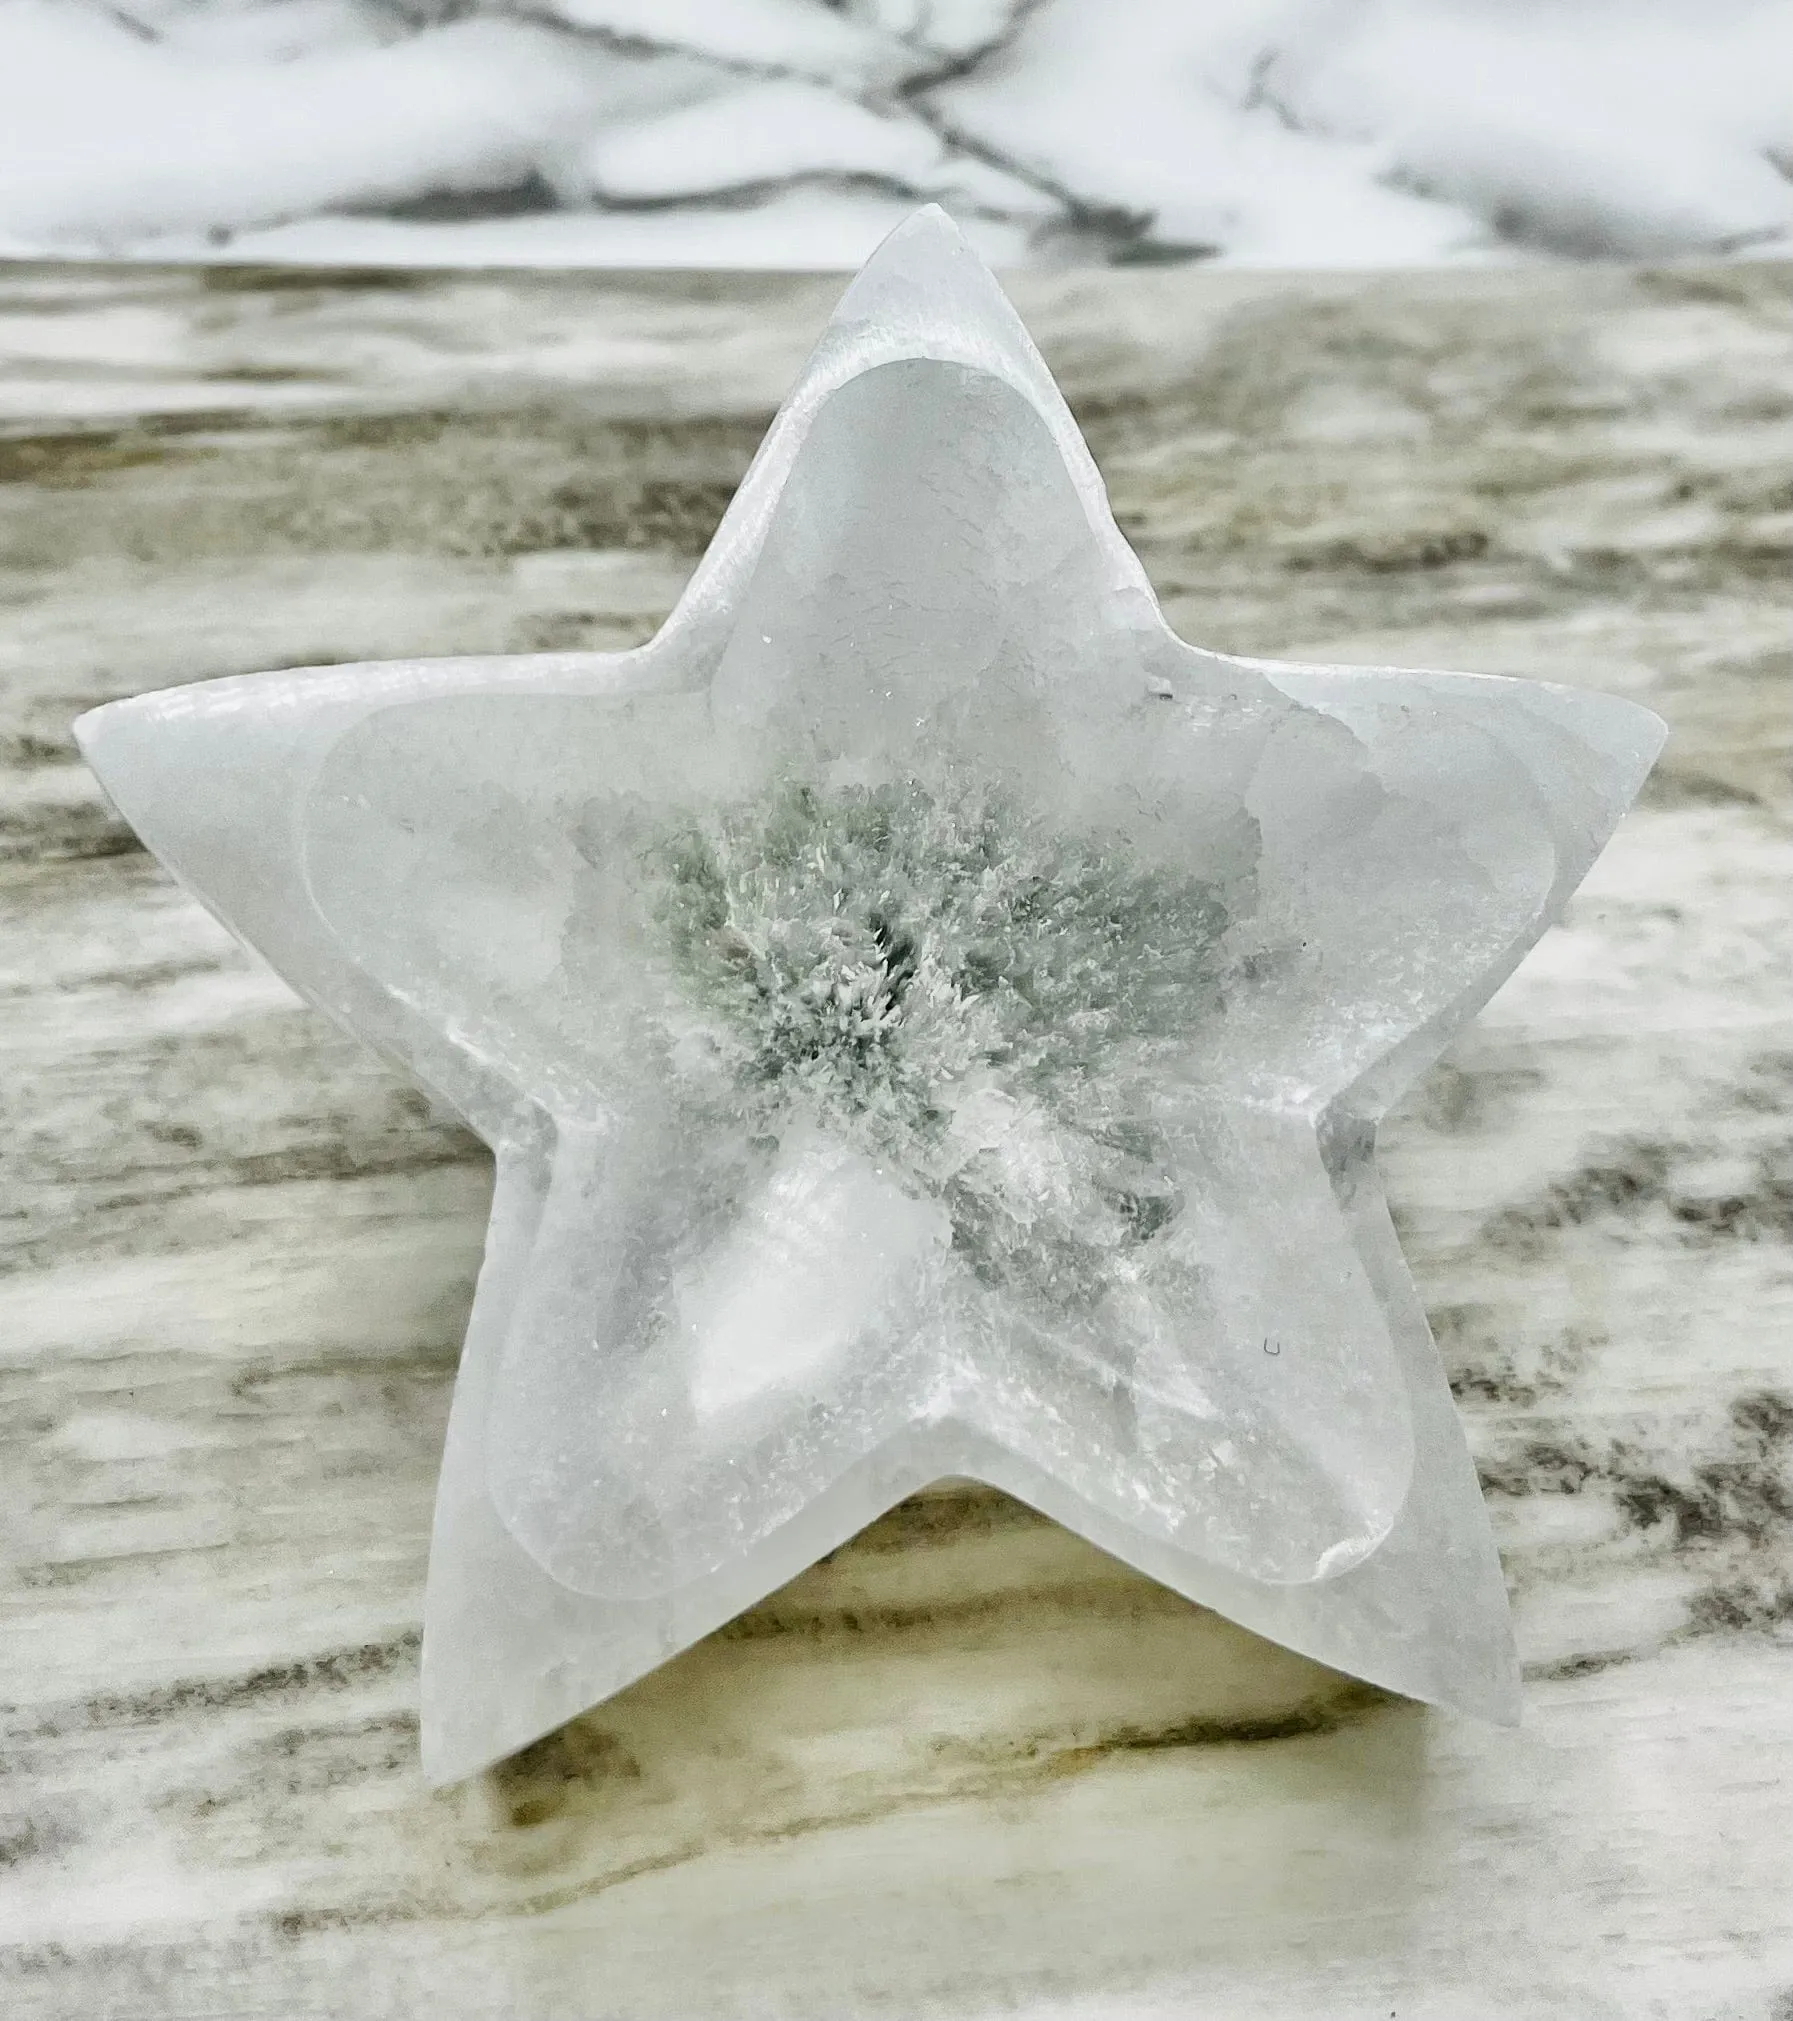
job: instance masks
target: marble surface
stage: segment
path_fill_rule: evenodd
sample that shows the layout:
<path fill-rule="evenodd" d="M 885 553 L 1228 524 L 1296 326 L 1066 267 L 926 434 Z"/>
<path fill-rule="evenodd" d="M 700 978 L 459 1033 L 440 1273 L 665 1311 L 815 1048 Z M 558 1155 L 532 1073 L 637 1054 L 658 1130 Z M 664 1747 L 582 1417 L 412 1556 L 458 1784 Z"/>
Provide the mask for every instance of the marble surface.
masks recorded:
<path fill-rule="evenodd" d="M 0 251 L 392 263 L 853 268 L 920 201 L 943 202 L 991 260 L 1165 262 L 1337 267 L 1569 257 L 1786 256 L 1793 243 L 1793 7 L 1788 0 L 1551 0 L 1550 6 L 1469 6 L 1459 0 L 681 0 L 0 0 Z"/>
<path fill-rule="evenodd" d="M 136 847 L 73 756 L 76 711 L 157 684 L 290 662 L 639 640 L 668 606 L 834 295 L 832 283 L 771 277 L 413 276 L 19 266 L 0 270 L 0 1103 L 1 1499 L 0 1997 L 9 2016 L 998 2016 L 1634 2016 L 1782 2021 L 1793 2011 L 1793 1199 L 1788 675 L 1793 517 L 1793 270 L 1767 263 L 1719 270 L 1463 272 L 1378 280 L 1185 272 L 1020 276 L 1013 291 L 1073 402 L 1173 624 L 1226 649 L 1539 673 L 1637 696 L 1673 726 L 1661 766 L 1568 916 L 1386 1130 L 1388 1189 L 1477 1453 L 1511 1584 L 1528 1686 L 1518 1734 L 1386 1699 L 1217 1622 L 994 1494 L 947 1487 L 913 1501 L 711 1640 L 477 1783 L 430 1795 L 416 1767 L 416 1636 L 431 1490 L 490 1185 L 481 1150 L 255 966 Z"/>

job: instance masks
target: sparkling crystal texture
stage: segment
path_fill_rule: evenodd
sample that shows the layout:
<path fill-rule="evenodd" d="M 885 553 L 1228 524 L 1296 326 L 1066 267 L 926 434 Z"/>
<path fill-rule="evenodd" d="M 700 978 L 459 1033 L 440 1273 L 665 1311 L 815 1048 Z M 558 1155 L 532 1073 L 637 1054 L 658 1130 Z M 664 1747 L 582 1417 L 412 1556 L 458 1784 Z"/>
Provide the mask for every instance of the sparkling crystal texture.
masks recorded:
<path fill-rule="evenodd" d="M 1502 982 L 1585 874 L 1661 744 L 1653 715 L 1597 694 L 1480 676 L 1250 662 L 1193 649 L 1169 632 L 1062 399 L 1001 292 L 939 213 L 923 212 L 889 241 L 848 291 L 672 618 L 638 651 L 348 666 L 217 681 L 102 708 L 79 726 L 90 761 L 151 849 L 296 986 L 460 1111 L 496 1150 L 498 1192 L 444 1457 L 426 1607 L 423 1752 L 435 1780 L 459 1778 L 591 1705 L 753 1602 L 920 1484 L 960 1473 L 1006 1488 L 1170 1585 L 1283 1643 L 1414 1696 L 1510 1717 L 1517 1692 L 1503 1588 L 1473 1470 L 1371 1163 L 1377 1117 Z"/>

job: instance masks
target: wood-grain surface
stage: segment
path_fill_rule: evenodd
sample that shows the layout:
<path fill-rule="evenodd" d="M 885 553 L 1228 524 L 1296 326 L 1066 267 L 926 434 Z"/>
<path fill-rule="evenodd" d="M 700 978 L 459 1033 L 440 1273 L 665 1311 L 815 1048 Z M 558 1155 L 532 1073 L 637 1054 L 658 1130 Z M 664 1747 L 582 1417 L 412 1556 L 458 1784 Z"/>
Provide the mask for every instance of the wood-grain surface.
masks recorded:
<path fill-rule="evenodd" d="M 0 1608 L 0 2005 L 9 2017 L 811 2016 L 1742 2017 L 1793 2017 L 1793 1004 L 1789 997 L 1793 693 L 1793 270 L 1545 270 L 1326 280 L 1181 272 L 1026 277 L 1015 293 L 1087 428 L 1125 526 L 1185 635 L 1226 649 L 1550 675 L 1646 700 L 1674 730 L 1663 763 L 1568 917 L 1388 1127 L 1383 1158 L 1404 1239 L 1469 1426 L 1511 1580 L 1529 1686 L 1517 1735 L 1387 1699 L 1230 1629 L 993 1493 L 949 1488 L 911 1502 L 728 1629 L 478 1783 L 431 1795 L 415 1760 L 416 1630 L 433 1478 L 490 1185 L 482 1149 L 256 967 L 133 843 L 73 754 L 72 715 L 140 688 L 280 664 L 637 641 L 668 608 L 837 290 L 825 279 L 0 268 Z"/>

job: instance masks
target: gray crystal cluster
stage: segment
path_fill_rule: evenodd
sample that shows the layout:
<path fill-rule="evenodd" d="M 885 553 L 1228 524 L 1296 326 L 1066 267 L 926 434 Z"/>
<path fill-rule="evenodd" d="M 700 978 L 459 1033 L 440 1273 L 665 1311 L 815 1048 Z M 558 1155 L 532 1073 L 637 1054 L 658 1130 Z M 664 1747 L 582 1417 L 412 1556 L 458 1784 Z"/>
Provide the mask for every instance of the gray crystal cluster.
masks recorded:
<path fill-rule="evenodd" d="M 900 229 L 849 289 L 673 617 L 638 651 L 331 668 L 215 682 L 108 707 L 82 720 L 82 743 L 119 805 L 165 862 L 299 988 L 456 1107 L 496 1150 L 498 1195 L 444 1460 L 426 1613 L 424 1752 L 435 1779 L 457 1778 L 584 1709 L 754 1601 L 920 1484 L 967 1473 L 1012 1491 L 1188 1595 L 1313 1656 L 1413 1695 L 1508 1717 L 1516 1689 L 1504 1594 L 1473 1469 L 1370 1162 L 1378 1115 L 1502 982 L 1578 883 L 1651 764 L 1663 730 L 1645 710 L 1591 693 L 1473 676 L 1255 663 L 1195 650 L 1169 633 L 1050 376 L 996 286 L 938 212 Z"/>

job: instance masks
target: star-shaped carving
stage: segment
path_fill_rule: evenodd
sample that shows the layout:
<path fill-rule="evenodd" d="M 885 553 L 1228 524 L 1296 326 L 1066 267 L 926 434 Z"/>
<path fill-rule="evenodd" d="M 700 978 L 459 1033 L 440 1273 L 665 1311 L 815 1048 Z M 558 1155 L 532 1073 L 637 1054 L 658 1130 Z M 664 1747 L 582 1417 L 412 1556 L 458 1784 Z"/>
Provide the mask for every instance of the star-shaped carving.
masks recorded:
<path fill-rule="evenodd" d="M 347 666 L 216 681 L 106 707 L 81 721 L 83 749 L 149 847 L 295 986 L 459 1110 L 497 1153 L 496 1203 L 444 1455 L 426 1606 L 423 1749 L 432 1779 L 458 1779 L 597 1702 L 761 1597 L 918 1486 L 957 1473 L 1007 1489 L 1188 1596 L 1326 1662 L 1417 1697 L 1510 1717 L 1517 1689 L 1503 1587 L 1473 1469 L 1371 1163 L 1377 1117 L 1490 996 L 1577 885 L 1650 765 L 1663 731 L 1646 710 L 1589 693 L 1485 677 L 1252 662 L 1192 649 L 1168 631 L 1069 412 L 1009 304 L 939 212 L 897 231 L 848 290 L 671 619 L 638 651 Z"/>

